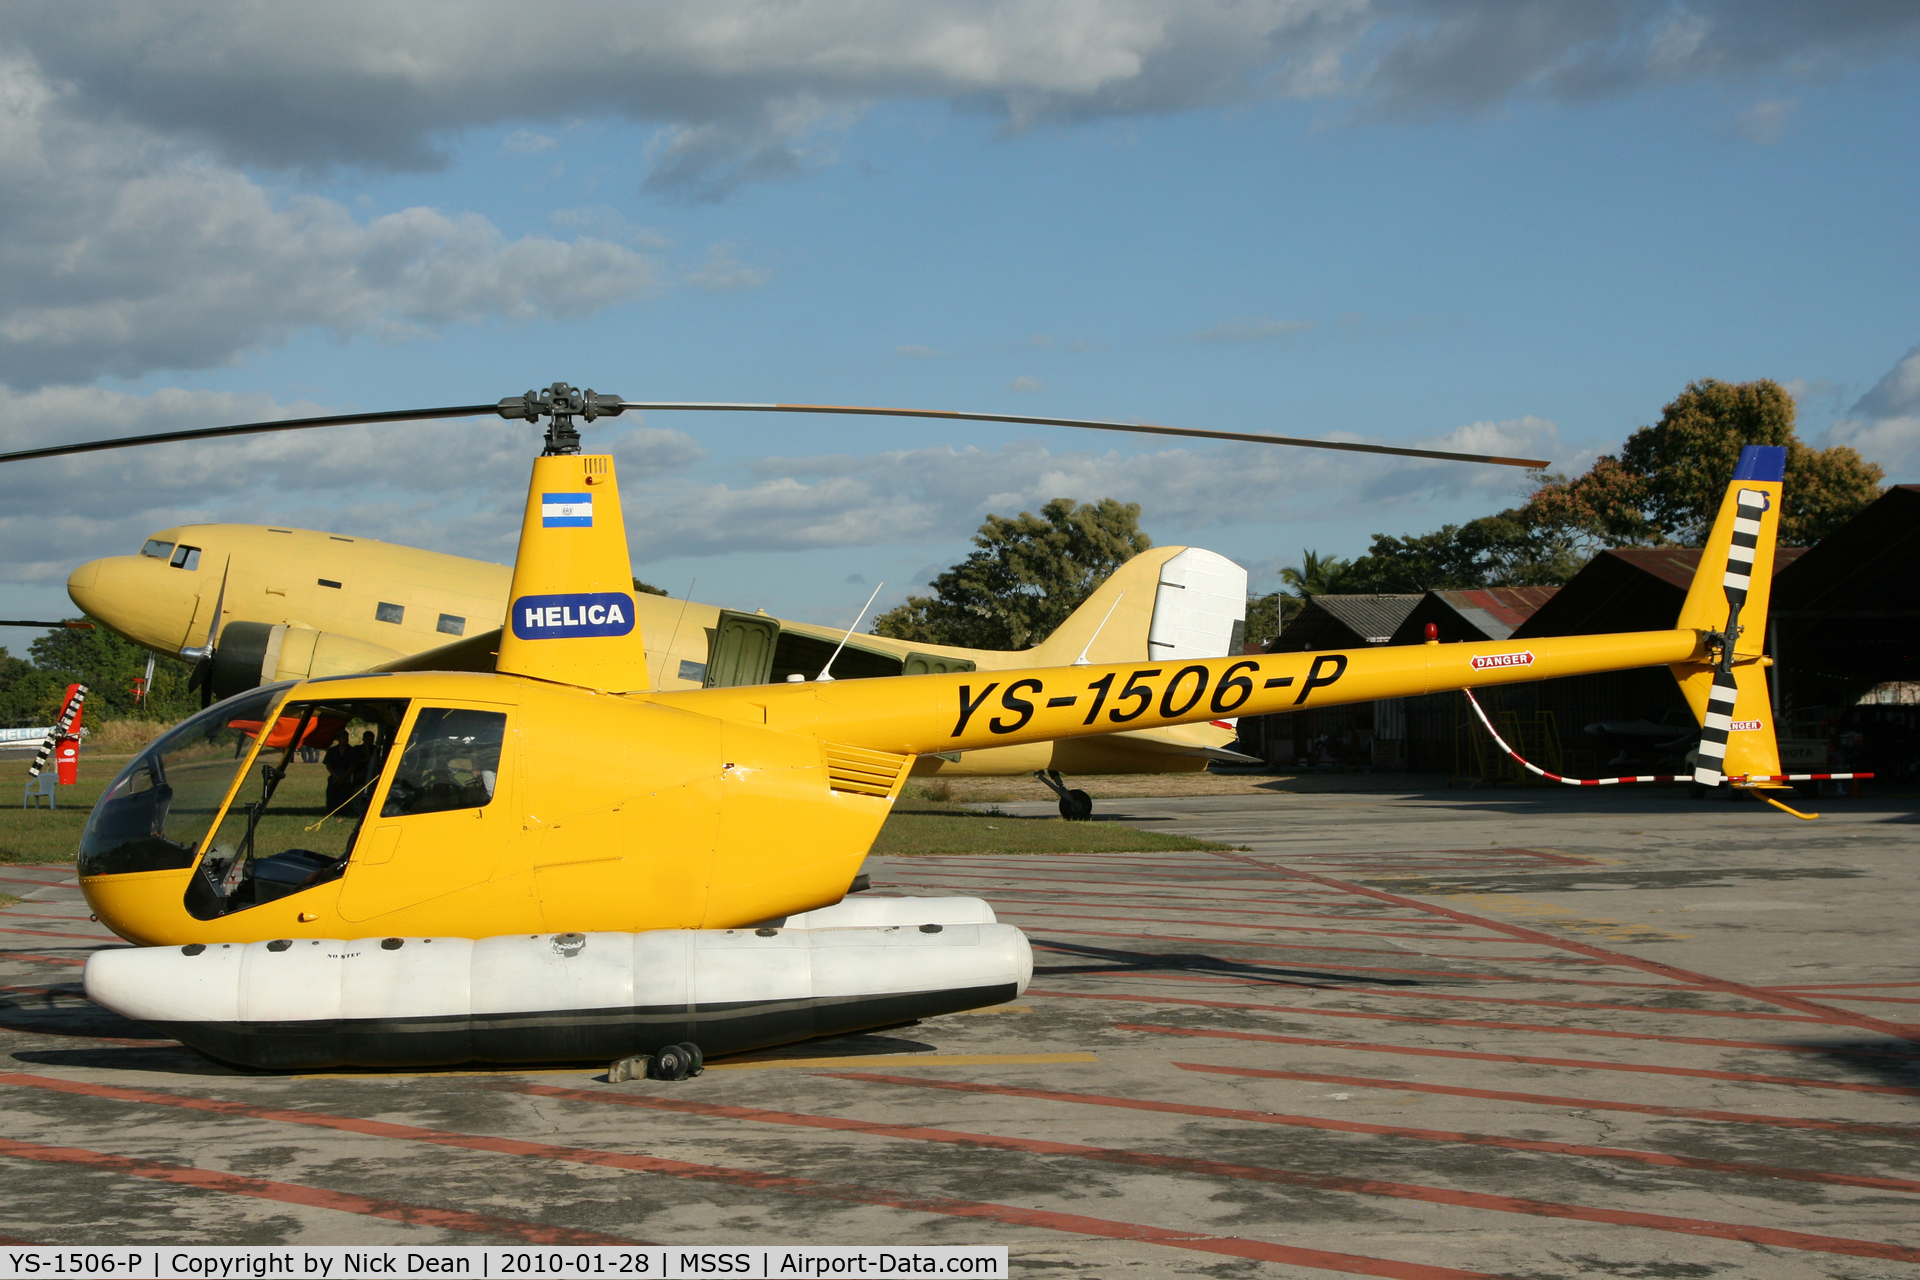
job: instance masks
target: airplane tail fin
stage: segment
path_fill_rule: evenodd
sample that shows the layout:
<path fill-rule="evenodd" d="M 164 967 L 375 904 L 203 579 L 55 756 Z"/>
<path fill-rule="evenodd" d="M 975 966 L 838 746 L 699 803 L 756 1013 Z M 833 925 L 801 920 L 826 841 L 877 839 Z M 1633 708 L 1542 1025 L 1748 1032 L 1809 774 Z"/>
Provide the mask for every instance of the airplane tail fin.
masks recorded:
<path fill-rule="evenodd" d="M 1244 627 L 1247 573 L 1231 560 L 1205 549 L 1176 547 L 1159 547 L 1138 555 L 1117 569 L 1049 638 L 1030 652 L 1035 666 L 1114 663 L 1226 656 L 1238 650 Z"/>
<path fill-rule="evenodd" d="M 1694 777 L 1702 786 L 1782 774 L 1763 654 L 1786 454 L 1784 446 L 1748 446 L 1743 449 L 1676 625 L 1707 634 L 1706 659 L 1672 666 L 1673 673 L 1703 730 Z"/>

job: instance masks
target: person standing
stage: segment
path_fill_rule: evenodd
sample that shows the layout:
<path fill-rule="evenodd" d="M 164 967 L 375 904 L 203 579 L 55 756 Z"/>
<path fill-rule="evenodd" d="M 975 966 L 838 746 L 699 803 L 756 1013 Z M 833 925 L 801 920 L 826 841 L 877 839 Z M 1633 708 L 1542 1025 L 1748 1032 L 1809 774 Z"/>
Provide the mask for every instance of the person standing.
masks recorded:
<path fill-rule="evenodd" d="M 326 792 L 326 809 L 328 816 L 338 813 L 353 793 L 353 751 L 345 732 L 336 735 L 323 754 L 322 763 L 327 773 Z"/>

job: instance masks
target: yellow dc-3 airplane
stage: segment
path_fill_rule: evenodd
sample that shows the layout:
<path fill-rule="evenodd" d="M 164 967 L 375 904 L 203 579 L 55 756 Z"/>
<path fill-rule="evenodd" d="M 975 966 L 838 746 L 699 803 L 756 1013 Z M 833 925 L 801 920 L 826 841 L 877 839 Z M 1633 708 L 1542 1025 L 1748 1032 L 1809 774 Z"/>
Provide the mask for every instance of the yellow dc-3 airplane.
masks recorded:
<path fill-rule="evenodd" d="M 169 439 L 487 412 L 549 423 L 533 472 L 493 671 L 396 671 L 279 683 L 231 696 L 179 725 L 134 759 L 103 793 L 80 839 L 80 885 L 100 920 L 134 946 L 95 952 L 84 973 L 88 997 L 222 1061 L 267 1068 L 589 1060 L 639 1062 L 656 1078 L 685 1078 L 708 1055 L 851 1032 L 1007 1001 L 1025 989 L 1033 966 L 1026 938 L 978 899 L 848 897 L 852 879 L 917 757 L 1656 664 L 1670 666 L 1704 725 L 1700 780 L 1765 788 L 1780 774 L 1760 660 L 1785 450 L 1745 450 L 1675 629 L 1651 632 L 1244 657 L 1067 665 L 669 691 L 654 690 L 636 618 L 614 460 L 582 452 L 574 420 L 651 407 L 559 386 L 493 405 L 260 424 L 33 450 L 0 461 Z"/>
<path fill-rule="evenodd" d="M 69 575 L 68 594 L 86 614 L 154 653 L 195 662 L 193 681 L 208 702 L 276 681 L 384 670 L 493 670 L 513 571 L 504 566 L 367 539 L 293 528 L 214 523 L 157 530 L 136 554 L 89 561 Z M 635 630 L 648 644 L 648 687 L 657 691 L 739 686 L 815 678 L 824 670 L 841 679 L 1121 661 L 1223 656 L 1241 650 L 1247 574 L 1240 566 L 1204 548 L 1153 547 L 1125 563 L 1040 645 L 1018 653 L 910 643 L 639 592 L 633 598 Z M 920 756 L 914 775 L 1000 776 L 1033 773 L 1059 795 L 1062 817 L 1084 820 L 1093 809 L 1086 792 L 1066 787 L 1062 775 L 1198 772 L 1213 761 L 1258 763 L 1229 749 L 1237 734 L 1230 724 L 1203 723 L 1081 739 Z"/>

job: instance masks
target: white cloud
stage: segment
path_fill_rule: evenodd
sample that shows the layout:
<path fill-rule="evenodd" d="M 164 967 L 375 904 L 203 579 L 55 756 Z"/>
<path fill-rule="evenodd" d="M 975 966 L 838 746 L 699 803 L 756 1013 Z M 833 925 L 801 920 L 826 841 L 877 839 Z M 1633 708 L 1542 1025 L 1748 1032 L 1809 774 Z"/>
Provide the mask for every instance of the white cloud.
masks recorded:
<path fill-rule="evenodd" d="M 1775 99 L 1755 103 L 1740 112 L 1734 119 L 1734 130 L 1743 140 L 1763 146 L 1777 141 L 1799 105 L 1798 99 Z"/>
<path fill-rule="evenodd" d="M 672 475 L 646 486 L 644 502 L 629 501 L 629 538 L 637 561 L 680 555 L 945 542 L 976 527 L 986 513 L 1011 514 L 1065 496 L 1084 501 L 1110 496 L 1143 504 L 1143 522 L 1195 526 L 1289 518 L 1348 517 L 1357 512 L 1416 512 L 1434 500 L 1473 498 L 1492 510 L 1519 502 L 1532 488 L 1524 473 L 1514 468 L 1245 444 L 1133 454 L 1087 451 L 1054 452 L 1033 440 L 990 450 L 942 446 L 877 454 L 765 459 L 751 468 L 747 485 L 703 483 Z M 1531 418 L 1470 424 L 1415 446 L 1552 458 L 1561 470 L 1584 464 L 1592 454 L 1564 447 L 1552 422 Z"/>
<path fill-rule="evenodd" d="M 484 217 L 414 207 L 361 223 L 334 201 L 307 196 L 279 200 L 243 174 L 132 124 L 79 118 L 68 96 L 18 57 L 0 63 L 0 204 L 0 380 L 31 385 L 225 364 L 242 352 L 314 328 L 345 338 L 368 332 L 395 339 L 459 321 L 582 316 L 662 287 L 656 261 L 612 240 L 506 236 Z"/>
<path fill-rule="evenodd" d="M 557 139 L 525 129 L 520 129 L 512 132 L 503 140 L 502 145 L 505 150 L 520 155 L 534 155 L 556 148 L 559 144 Z"/>
<path fill-rule="evenodd" d="M 683 277 L 686 283 L 709 292 L 727 292 L 762 287 L 772 274 L 766 269 L 749 265 L 735 257 L 730 246 L 714 245 L 703 263 L 685 272 Z"/>
<path fill-rule="evenodd" d="M 1023 393 L 1036 393 L 1044 389 L 1044 383 L 1040 378 L 1032 376 L 1018 376 L 1006 388 L 1010 392 Z"/>
<path fill-rule="evenodd" d="M 1251 342 L 1303 332 L 1315 327 L 1314 322 L 1265 318 L 1249 318 L 1226 321 L 1195 334 L 1194 340 L 1205 343 L 1234 343 Z"/>
<path fill-rule="evenodd" d="M 713 199 L 742 182 L 794 176 L 831 157 L 825 138 L 882 100 L 942 101 L 1024 130 L 1046 122 L 1133 117 L 1274 97 L 1350 99 L 1372 114 L 1403 117 L 1485 109 L 1513 97 L 1595 98 L 1686 79 L 1825 74 L 1914 52 L 1920 16 L 1911 5 L 1780 0 L 1528 0 L 1083 0 L 987 0 L 941 5 L 898 5 L 876 0 L 659 0 L 640 9 L 609 3 L 554 7 L 530 23 L 524 6 L 503 0 L 420 0 L 405 7 L 359 0 L 302 6 L 187 0 L 165 5 L 105 0 L 77 12 L 67 0 L 20 0 L 8 7 L 8 38 L 87 99 L 90 115 L 138 122 L 167 136 L 205 140 L 239 163 L 298 169 L 342 163 L 424 171 L 444 166 L 446 142 L 466 128 L 512 126 L 508 148 L 542 149 L 548 136 L 532 126 L 615 114 L 661 127 L 647 185 Z"/>
<path fill-rule="evenodd" d="M 629 245 L 643 250 L 656 251 L 668 249 L 672 244 L 666 236 L 655 230 L 632 222 L 610 205 L 597 204 L 557 209 L 548 216 L 555 225 L 583 235 Z"/>
<path fill-rule="evenodd" d="M 1920 345 L 1915 346 L 1829 429 L 1826 443 L 1851 445 L 1869 460 L 1882 464 L 1890 473 L 1903 471 L 1912 463 L 1920 460 Z"/>

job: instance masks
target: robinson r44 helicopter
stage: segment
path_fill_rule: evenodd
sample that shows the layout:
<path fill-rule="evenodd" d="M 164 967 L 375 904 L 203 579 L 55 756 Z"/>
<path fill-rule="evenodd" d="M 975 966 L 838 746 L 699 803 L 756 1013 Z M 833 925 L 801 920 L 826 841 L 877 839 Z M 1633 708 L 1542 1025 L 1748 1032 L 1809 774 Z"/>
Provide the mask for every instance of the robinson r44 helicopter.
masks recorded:
<path fill-rule="evenodd" d="M 783 407 L 637 404 L 560 385 L 491 405 L 258 424 L 33 450 L 16 458 L 296 427 L 494 413 L 549 424 L 535 463 L 493 671 L 393 671 L 291 681 L 237 693 L 184 722 L 136 757 L 105 790 L 80 839 L 80 884 L 98 919 L 134 946 L 96 952 L 84 974 L 88 997 L 221 1061 L 268 1068 L 630 1059 L 647 1054 L 652 1075 L 678 1079 L 709 1053 L 732 1052 L 900 1023 L 1015 999 L 1032 975 L 1028 941 L 977 898 L 849 898 L 857 869 L 918 756 L 1651 665 L 1669 665 L 1705 726 L 1700 780 L 1764 788 L 1780 773 L 1758 652 L 1779 510 L 1784 449 L 1744 451 L 1676 628 L 1650 632 L 1243 657 L 1076 665 L 652 692 L 649 688 L 613 458 L 582 453 L 575 422 L 635 409 Z M 1329 443 L 1162 428 L 1182 433 L 1326 447 Z M 1357 451 L 1459 457 L 1380 446 L 1332 444 Z M 1137 425 L 1044 420 L 1062 425 L 1150 431 Z"/>

